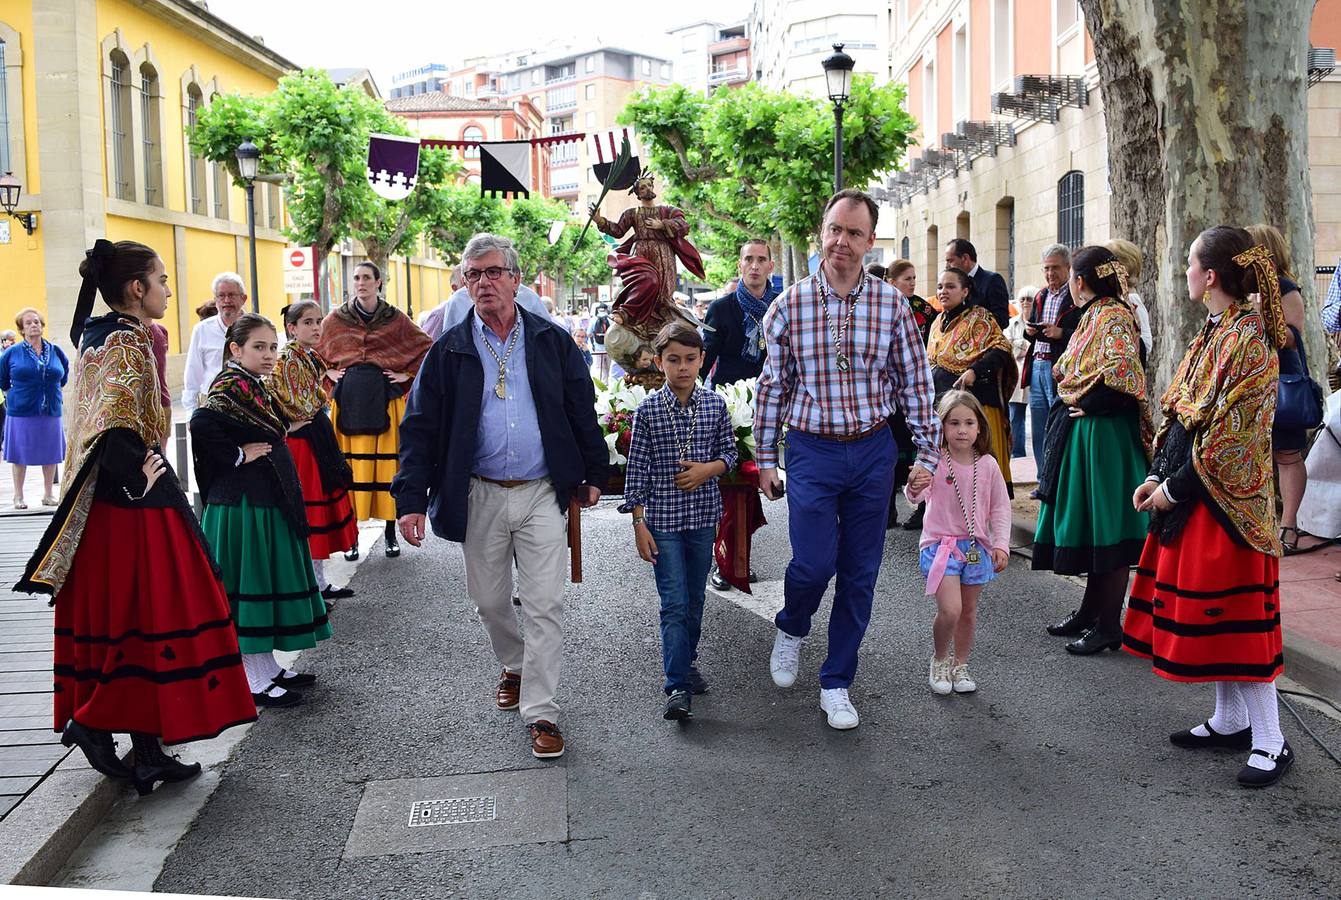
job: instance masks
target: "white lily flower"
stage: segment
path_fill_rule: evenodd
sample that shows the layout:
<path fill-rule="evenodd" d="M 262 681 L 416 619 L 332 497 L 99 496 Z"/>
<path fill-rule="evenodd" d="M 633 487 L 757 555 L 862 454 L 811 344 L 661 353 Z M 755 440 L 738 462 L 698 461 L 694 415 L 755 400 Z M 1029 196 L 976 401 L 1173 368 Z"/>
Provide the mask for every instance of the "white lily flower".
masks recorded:
<path fill-rule="evenodd" d="M 627 458 L 616 449 L 617 434 L 605 434 L 605 441 L 607 444 L 609 455 L 609 464 L 614 465 L 623 465 L 627 463 Z"/>

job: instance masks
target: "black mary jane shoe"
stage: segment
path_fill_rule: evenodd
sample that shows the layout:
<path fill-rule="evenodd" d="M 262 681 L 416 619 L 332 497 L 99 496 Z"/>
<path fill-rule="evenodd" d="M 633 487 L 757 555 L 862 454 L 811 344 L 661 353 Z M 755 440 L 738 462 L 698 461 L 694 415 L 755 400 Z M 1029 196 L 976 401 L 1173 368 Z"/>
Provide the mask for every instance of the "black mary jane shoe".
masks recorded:
<path fill-rule="evenodd" d="M 1261 749 L 1253 749 L 1251 755 L 1261 755 L 1275 763 L 1273 769 L 1260 769 L 1247 764 L 1238 772 L 1237 780 L 1240 785 L 1246 788 L 1262 788 L 1274 784 L 1282 778 L 1294 762 L 1294 753 L 1286 741 L 1279 754 L 1273 755 Z"/>
<path fill-rule="evenodd" d="M 287 691 L 291 691 L 295 688 L 309 686 L 315 684 L 318 676 L 310 673 L 300 673 L 282 668 L 280 674 L 273 679 L 273 683 L 283 688 Z"/>
<path fill-rule="evenodd" d="M 1092 628 L 1084 632 L 1080 638 L 1067 644 L 1065 648 L 1070 654 L 1083 656 L 1101 653 L 1105 650 L 1111 650 L 1116 651 L 1120 649 L 1122 640 L 1121 635 L 1112 636 L 1103 634 L 1096 628 Z"/>
<path fill-rule="evenodd" d="M 1051 635 L 1061 637 L 1073 637 L 1078 636 L 1093 628 L 1096 620 L 1088 616 L 1082 617 L 1079 609 L 1073 611 L 1060 621 L 1047 627 L 1047 632 Z"/>
<path fill-rule="evenodd" d="M 321 591 L 321 595 L 325 601 L 329 601 L 347 598 L 354 595 L 353 589 L 348 587 L 338 588 L 333 586 L 329 586 Z"/>
<path fill-rule="evenodd" d="M 133 778 L 133 771 L 117 755 L 115 745 L 111 733 L 81 725 L 71 719 L 62 731 L 61 743 L 67 747 L 78 746 L 84 754 L 92 768 L 108 777 L 128 779 Z"/>
<path fill-rule="evenodd" d="M 1240 751 L 1251 749 L 1251 728 L 1246 728 L 1232 733 L 1224 734 L 1215 731 L 1208 721 L 1201 726 L 1209 733 L 1205 736 L 1197 735 L 1190 729 L 1171 734 L 1168 741 L 1175 746 L 1186 749 L 1218 749 Z"/>
<path fill-rule="evenodd" d="M 360 557 L 360 552 L 357 542 L 343 554 L 345 561 L 357 561 Z"/>
<path fill-rule="evenodd" d="M 202 770 L 199 763 L 186 764 L 165 752 L 156 736 L 139 733 L 131 733 L 134 750 L 134 772 L 132 781 L 138 793 L 142 796 L 151 793 L 157 782 L 172 783 L 184 781 L 198 776 Z"/>
<path fill-rule="evenodd" d="M 294 706 L 301 703 L 303 695 L 296 691 L 283 689 L 284 693 L 277 693 L 278 686 L 272 683 L 261 692 L 253 692 L 251 695 L 256 708 L 267 707 L 281 708 Z"/>
<path fill-rule="evenodd" d="M 663 714 L 663 720 L 681 721 L 692 718 L 691 697 L 689 691 L 681 689 L 673 691 L 668 697 Z"/>

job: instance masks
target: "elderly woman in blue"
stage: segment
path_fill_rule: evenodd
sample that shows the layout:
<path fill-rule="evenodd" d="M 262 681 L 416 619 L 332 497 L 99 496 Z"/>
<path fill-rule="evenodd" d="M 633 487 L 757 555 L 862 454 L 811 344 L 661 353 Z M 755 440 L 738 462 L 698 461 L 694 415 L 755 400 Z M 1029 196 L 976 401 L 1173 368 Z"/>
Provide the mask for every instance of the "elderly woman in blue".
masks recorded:
<path fill-rule="evenodd" d="M 65 443 L 62 428 L 62 389 L 69 380 L 69 364 L 65 354 L 58 346 L 42 337 L 46 322 L 38 309 L 24 308 L 14 318 L 23 338 L 0 355 L 0 389 L 5 392 L 6 414 L 3 435 L 3 458 L 13 466 L 14 509 L 27 509 L 24 499 L 24 483 L 28 466 L 42 466 L 44 484 L 43 505 L 56 507 L 58 500 L 54 493 L 55 469 L 64 457 Z"/>

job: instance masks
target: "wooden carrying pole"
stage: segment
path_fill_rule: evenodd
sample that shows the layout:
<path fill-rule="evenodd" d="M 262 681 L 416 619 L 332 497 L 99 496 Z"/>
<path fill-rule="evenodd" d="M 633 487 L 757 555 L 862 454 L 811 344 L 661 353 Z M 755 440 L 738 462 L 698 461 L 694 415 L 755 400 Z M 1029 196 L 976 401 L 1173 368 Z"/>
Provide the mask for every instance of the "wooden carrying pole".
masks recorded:
<path fill-rule="evenodd" d="M 570 499 L 568 518 L 568 543 L 570 548 L 571 582 L 575 584 L 583 581 L 582 562 L 581 509 L 575 497 Z"/>

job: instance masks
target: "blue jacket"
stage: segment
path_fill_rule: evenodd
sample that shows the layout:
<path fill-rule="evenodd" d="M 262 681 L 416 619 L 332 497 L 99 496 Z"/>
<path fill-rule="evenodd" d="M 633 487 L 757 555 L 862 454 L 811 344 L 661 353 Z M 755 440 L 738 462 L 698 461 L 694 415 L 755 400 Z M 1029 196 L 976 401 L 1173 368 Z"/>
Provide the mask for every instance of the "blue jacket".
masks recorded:
<path fill-rule="evenodd" d="M 49 351 L 49 361 L 45 368 L 40 365 L 36 357 L 22 340 L 13 345 L 0 356 L 0 390 L 5 392 L 6 415 L 18 417 L 53 416 L 58 417 L 62 415 L 62 389 L 69 380 L 69 365 L 66 355 L 57 345 L 44 339 L 44 347 Z"/>
<path fill-rule="evenodd" d="M 465 539 L 469 482 L 473 472 L 484 384 L 483 368 L 472 335 L 473 314 L 441 335 L 429 351 L 415 379 L 400 428 L 399 470 L 390 487 L 399 515 L 427 513 L 434 535 L 458 543 Z M 576 344 L 568 334 L 552 322 L 519 306 L 526 334 L 524 349 L 529 380 L 535 404 L 545 459 L 560 508 L 566 512 L 574 489 L 584 483 L 605 489 L 609 473 L 609 452 L 596 418 L 594 385 Z"/>

